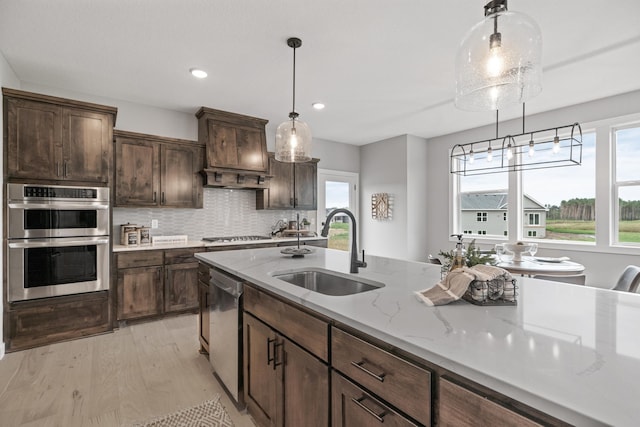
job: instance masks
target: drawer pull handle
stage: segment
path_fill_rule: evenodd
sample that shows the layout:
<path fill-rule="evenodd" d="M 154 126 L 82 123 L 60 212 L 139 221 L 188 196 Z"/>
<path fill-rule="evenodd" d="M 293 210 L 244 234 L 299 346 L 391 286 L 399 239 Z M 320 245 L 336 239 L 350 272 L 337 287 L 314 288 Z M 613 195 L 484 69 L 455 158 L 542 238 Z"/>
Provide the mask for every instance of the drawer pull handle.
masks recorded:
<path fill-rule="evenodd" d="M 379 375 L 371 371 L 363 366 L 365 362 L 366 361 L 356 362 L 352 361 L 351 364 L 352 365 L 381 382 L 384 382 L 384 379 L 386 375 L 384 372 Z"/>
<path fill-rule="evenodd" d="M 283 350 L 281 350 L 281 355 L 279 363 L 277 360 L 278 358 L 278 352 L 277 348 L 279 347 L 283 348 L 283 342 L 280 343 L 274 342 L 273 348 L 274 350 L 274 355 L 273 359 L 274 365 L 273 363 L 273 368 L 275 371 L 277 366 L 283 365 L 284 359 L 284 357 Z"/>
<path fill-rule="evenodd" d="M 387 411 L 385 410 L 378 414 L 374 411 L 362 403 L 366 398 L 366 396 L 362 396 L 361 398 L 357 399 L 352 397 L 351 400 L 352 402 L 361 408 L 366 412 L 372 416 L 378 421 L 381 423 L 384 423 L 384 416 L 387 415 Z"/>
<path fill-rule="evenodd" d="M 267 338 L 267 366 L 269 366 L 272 361 L 275 363 L 275 355 L 273 358 L 271 355 L 271 345 L 273 342 L 274 344 L 276 340 L 274 339 Z M 275 352 L 275 344 L 274 346 L 274 354 Z"/>

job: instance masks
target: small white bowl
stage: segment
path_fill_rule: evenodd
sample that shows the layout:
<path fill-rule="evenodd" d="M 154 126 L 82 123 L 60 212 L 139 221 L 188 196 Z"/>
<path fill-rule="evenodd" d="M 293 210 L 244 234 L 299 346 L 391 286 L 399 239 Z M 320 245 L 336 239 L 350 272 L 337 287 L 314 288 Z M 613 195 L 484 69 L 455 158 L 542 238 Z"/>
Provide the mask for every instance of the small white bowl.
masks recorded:
<path fill-rule="evenodd" d="M 505 243 L 503 245 L 504 249 L 512 253 L 513 253 L 513 262 L 522 262 L 522 253 L 529 252 L 530 249 L 530 245 L 522 244 Z"/>

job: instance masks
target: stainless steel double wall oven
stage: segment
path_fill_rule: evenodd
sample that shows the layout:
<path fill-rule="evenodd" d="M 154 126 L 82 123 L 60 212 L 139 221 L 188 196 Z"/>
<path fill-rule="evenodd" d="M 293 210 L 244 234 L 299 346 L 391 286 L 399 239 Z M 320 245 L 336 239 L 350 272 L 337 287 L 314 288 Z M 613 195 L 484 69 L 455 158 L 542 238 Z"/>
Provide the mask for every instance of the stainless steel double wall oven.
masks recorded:
<path fill-rule="evenodd" d="M 8 211 L 7 250 L 7 284 L 8 300 L 12 302 L 53 296 L 66 295 L 104 290 L 109 289 L 109 248 L 110 230 L 109 189 L 105 187 L 63 186 L 9 183 L 7 189 Z"/>

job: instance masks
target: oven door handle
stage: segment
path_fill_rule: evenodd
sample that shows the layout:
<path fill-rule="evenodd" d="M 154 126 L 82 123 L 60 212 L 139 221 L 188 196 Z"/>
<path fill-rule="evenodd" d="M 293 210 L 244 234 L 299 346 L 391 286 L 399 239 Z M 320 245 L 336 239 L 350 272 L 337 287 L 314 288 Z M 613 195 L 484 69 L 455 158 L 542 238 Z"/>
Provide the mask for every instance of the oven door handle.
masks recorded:
<path fill-rule="evenodd" d="M 36 203 L 22 202 L 20 203 L 8 203 L 8 207 L 14 209 L 36 209 L 59 210 L 109 210 L 109 204 L 91 202 L 87 203 L 69 203 L 65 202 L 53 203 Z"/>
<path fill-rule="evenodd" d="M 78 239 L 74 238 L 66 239 L 68 238 L 45 239 L 28 239 L 16 241 L 9 241 L 8 246 L 10 248 L 26 248 L 49 247 L 64 247 L 84 245 L 100 245 L 109 243 L 109 237 L 105 237 L 103 238 L 98 238 Z"/>

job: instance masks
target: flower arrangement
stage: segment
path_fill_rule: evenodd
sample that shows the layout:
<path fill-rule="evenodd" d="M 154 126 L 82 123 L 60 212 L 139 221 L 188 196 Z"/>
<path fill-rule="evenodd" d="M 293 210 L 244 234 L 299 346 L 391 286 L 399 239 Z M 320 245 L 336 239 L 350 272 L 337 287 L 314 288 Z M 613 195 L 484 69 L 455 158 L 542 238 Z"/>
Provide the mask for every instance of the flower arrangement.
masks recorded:
<path fill-rule="evenodd" d="M 469 267 L 479 264 L 485 264 L 494 265 L 497 263 L 493 255 L 496 252 L 492 250 L 489 252 L 481 252 L 479 248 L 475 244 L 475 238 L 469 244 L 463 255 L 466 266 Z M 444 259 L 443 268 L 444 269 L 448 270 L 452 262 L 456 255 L 455 249 L 447 252 L 441 250 L 438 255 Z"/>

